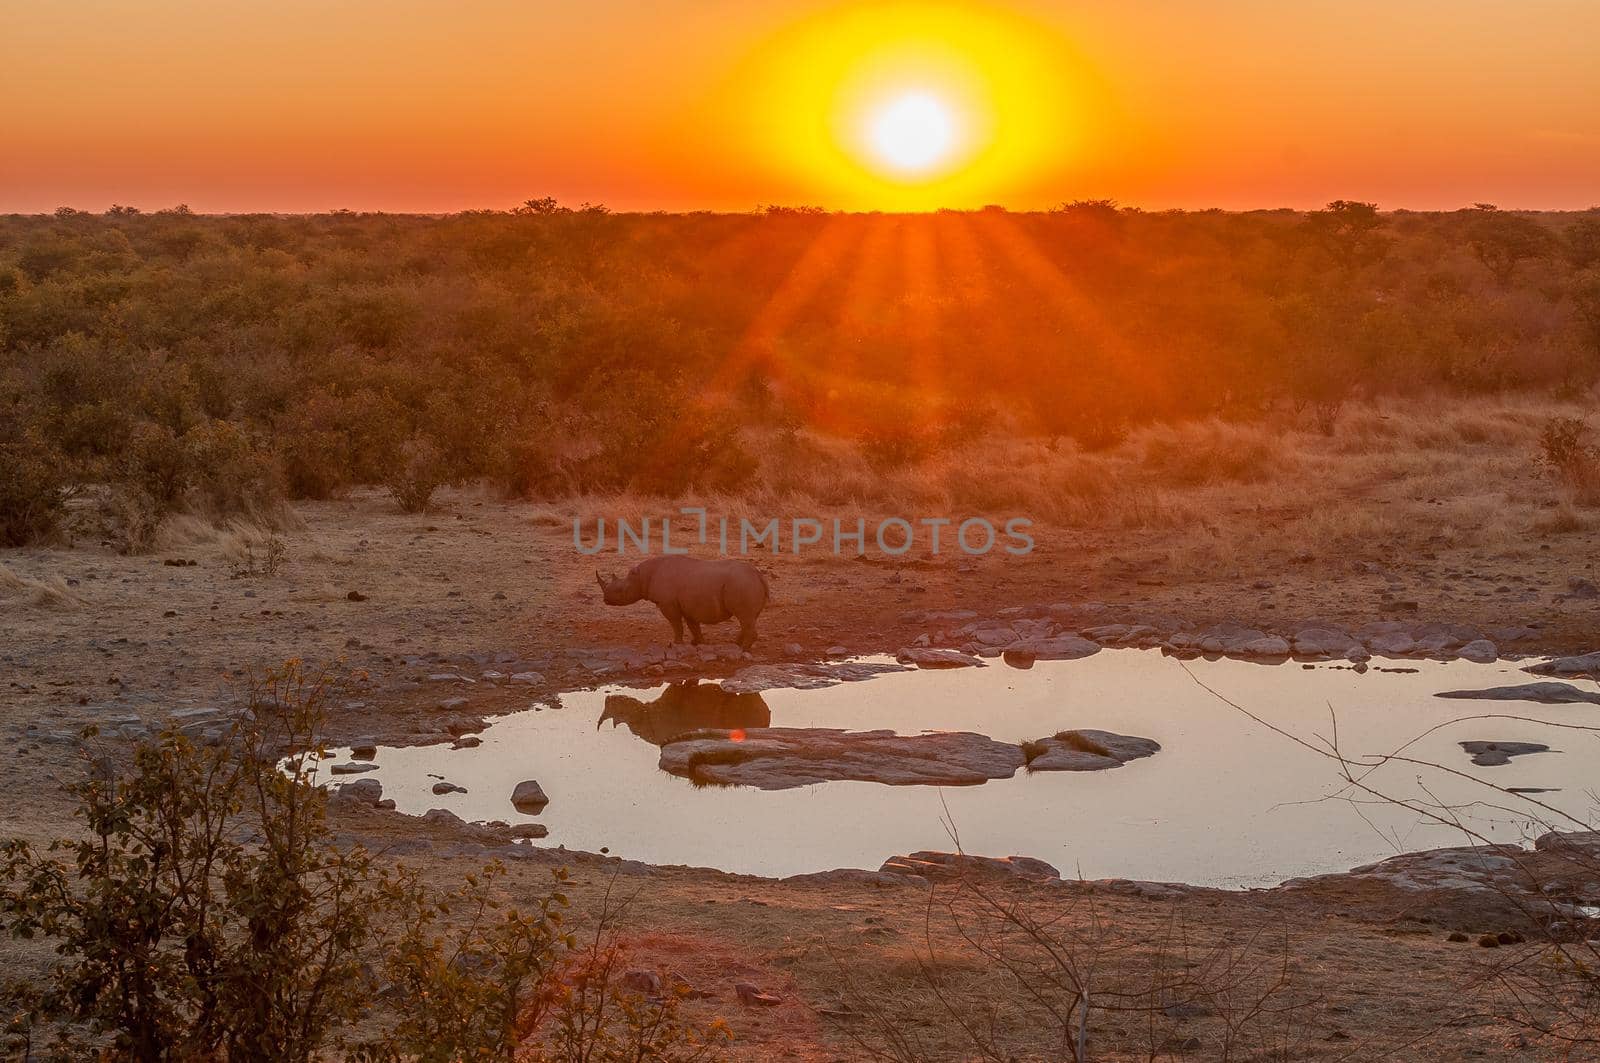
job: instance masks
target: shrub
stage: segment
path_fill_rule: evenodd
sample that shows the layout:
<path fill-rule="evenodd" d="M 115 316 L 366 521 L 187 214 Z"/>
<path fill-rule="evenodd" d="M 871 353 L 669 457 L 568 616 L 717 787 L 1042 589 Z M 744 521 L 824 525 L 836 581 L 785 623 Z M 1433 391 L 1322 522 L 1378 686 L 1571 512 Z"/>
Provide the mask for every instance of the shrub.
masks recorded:
<path fill-rule="evenodd" d="M 283 495 L 282 475 L 274 457 L 252 443 L 241 427 L 228 421 L 212 420 L 191 428 L 182 438 L 188 461 L 194 503 L 203 511 L 212 515 L 239 513 L 258 516 L 277 506 Z"/>
<path fill-rule="evenodd" d="M 1586 505 L 1600 504 L 1600 447 L 1589 442 L 1591 428 L 1583 418 L 1557 416 L 1546 421 L 1540 432 L 1540 453 L 1536 460 L 1550 471 L 1553 477 L 1572 493 L 1574 500 Z"/>
<path fill-rule="evenodd" d="M 874 424 L 862 429 L 858 437 L 858 446 L 864 458 L 875 470 L 891 470 L 917 463 L 927 458 L 933 451 L 933 437 L 917 426 L 903 422 Z"/>
<path fill-rule="evenodd" d="M 10 441 L 0 438 L 0 547 L 26 546 L 46 538 L 57 529 L 63 516 L 70 487 L 63 456 L 38 440 L 20 436 Z"/>
<path fill-rule="evenodd" d="M 181 440 L 172 430 L 161 424 L 146 421 L 135 424 L 121 462 L 120 479 L 149 498 L 161 515 L 174 509 L 186 493 L 190 483 L 190 469 L 189 456 Z"/>
<path fill-rule="evenodd" d="M 447 481 L 442 454 L 437 446 L 427 437 L 415 436 L 400 445 L 385 472 L 384 483 L 399 506 L 405 513 L 419 513 L 427 510 L 434 492 Z"/>
<path fill-rule="evenodd" d="M 563 1059 L 689 1060 L 708 1057 L 727 1039 L 720 1022 L 697 1032 L 679 1017 L 672 999 L 651 1004 L 604 980 L 602 1008 L 582 984 L 590 959 L 561 928 L 563 878 L 525 914 L 501 903 L 496 864 L 441 898 L 404 867 L 383 868 L 362 847 L 339 848 L 326 821 L 326 794 L 317 786 L 321 721 L 338 685 L 291 662 L 252 686 L 248 712 L 215 744 L 199 745 L 175 729 L 136 747 L 131 772 L 118 778 L 105 756 L 94 759 L 88 778 L 73 788 L 88 833 L 38 849 L 19 839 L 0 846 L 0 929 L 17 938 L 48 938 L 61 961 L 42 985 L 10 985 L 6 1050 L 29 1051 L 50 1035 L 59 1058 L 310 1060 L 342 1055 L 365 1061 Z M 379 1032 L 352 1043 L 349 1027 L 370 1018 Z"/>
<path fill-rule="evenodd" d="M 143 554 L 151 548 L 158 532 L 169 511 L 147 492 L 136 484 L 115 484 L 99 499 L 99 514 L 104 533 L 118 552 L 124 554 Z"/>

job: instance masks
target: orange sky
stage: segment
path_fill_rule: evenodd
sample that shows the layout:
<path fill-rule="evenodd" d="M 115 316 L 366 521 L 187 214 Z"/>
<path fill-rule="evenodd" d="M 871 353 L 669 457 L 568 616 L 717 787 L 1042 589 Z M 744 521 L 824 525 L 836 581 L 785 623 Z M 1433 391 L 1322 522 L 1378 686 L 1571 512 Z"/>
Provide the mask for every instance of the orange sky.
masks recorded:
<path fill-rule="evenodd" d="M 365 209 L 420 212 L 507 206 L 541 194 L 625 209 L 748 209 L 760 203 L 812 203 L 853 209 L 1004 204 L 1020 209 L 1100 196 L 1148 207 L 1314 206 L 1336 197 L 1374 199 L 1386 207 L 1449 208 L 1480 200 L 1536 209 L 1600 205 L 1600 0 L 1078 0 L 1074 2 L 829 4 L 768 0 L 0 0 L 0 212 L 186 203 L 198 211 Z M 961 161 L 931 184 L 886 180 L 850 154 L 854 112 L 924 70 L 972 114 Z"/>

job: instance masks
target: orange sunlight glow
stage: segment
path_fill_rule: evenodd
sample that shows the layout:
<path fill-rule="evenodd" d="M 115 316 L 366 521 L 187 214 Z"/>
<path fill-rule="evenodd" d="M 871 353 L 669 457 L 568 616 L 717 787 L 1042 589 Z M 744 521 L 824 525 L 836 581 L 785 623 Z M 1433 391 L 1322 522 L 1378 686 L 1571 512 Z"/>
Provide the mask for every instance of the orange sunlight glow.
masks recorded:
<path fill-rule="evenodd" d="M 967 4 L 900 2 L 835 8 L 791 26 L 754 51 L 708 102 L 752 164 L 812 190 L 822 204 L 849 209 L 915 210 L 982 206 L 1067 170 L 1085 155 L 1085 139 L 1100 92 L 1062 40 L 1043 26 L 1012 13 Z"/>

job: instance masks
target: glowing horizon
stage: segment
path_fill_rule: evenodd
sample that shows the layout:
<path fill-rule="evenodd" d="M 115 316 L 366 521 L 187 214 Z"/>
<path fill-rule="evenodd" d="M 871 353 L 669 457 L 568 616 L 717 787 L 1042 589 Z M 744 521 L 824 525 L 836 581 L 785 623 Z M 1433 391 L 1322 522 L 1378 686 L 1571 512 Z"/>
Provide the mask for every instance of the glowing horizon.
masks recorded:
<path fill-rule="evenodd" d="M 823 6 L 801 0 L 599 1 L 581 10 L 489 0 L 462 11 L 416 0 L 376 8 L 288 0 L 270 7 L 160 0 L 135 8 L 108 0 L 28 4 L 0 5 L 0 56 L 11 90 L 0 169 L 0 212 L 41 213 L 62 205 L 101 211 L 114 202 L 152 210 L 183 203 L 202 213 L 303 212 L 340 208 L 425 213 L 508 206 L 539 195 L 627 210 L 745 210 L 766 203 L 893 211 L 999 204 L 1023 211 L 1074 199 L 1110 198 L 1149 209 L 1315 207 L 1336 197 L 1378 201 L 1383 208 L 1452 209 L 1482 200 L 1522 209 L 1585 209 L 1600 203 L 1600 69 L 1588 55 L 1600 32 L 1600 6 L 1580 0 L 1541 0 L 1508 10 L 1488 0 L 1462 0 L 1447 18 L 1375 0 L 1284 6 L 1241 0 L 1206 5 L 1009 3 L 899 2 Z"/>

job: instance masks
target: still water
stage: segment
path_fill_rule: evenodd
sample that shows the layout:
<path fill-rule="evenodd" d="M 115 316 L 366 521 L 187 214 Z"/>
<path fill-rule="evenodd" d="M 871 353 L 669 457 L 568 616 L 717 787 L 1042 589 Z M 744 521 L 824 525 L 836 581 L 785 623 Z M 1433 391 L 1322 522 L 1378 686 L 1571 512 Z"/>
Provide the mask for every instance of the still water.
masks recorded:
<path fill-rule="evenodd" d="M 1351 802 L 1338 765 L 1218 700 L 1200 682 L 1282 731 L 1324 748 L 1333 736 L 1348 759 L 1397 751 L 1508 787 L 1558 788 L 1535 797 L 1587 822 L 1596 819 L 1600 733 L 1548 724 L 1600 725 L 1600 706 L 1438 699 L 1436 691 L 1517 684 L 1534 680 L 1513 663 L 1375 662 L 1366 674 L 1330 665 L 1261 665 L 1231 660 L 1182 662 L 1151 651 L 1108 650 L 1085 659 L 1013 669 L 996 660 L 984 668 L 896 673 L 819 690 L 730 695 L 713 685 L 563 693 L 560 705 L 496 718 L 477 748 L 380 748 L 372 774 L 403 813 L 444 807 L 468 820 L 539 821 L 551 830 L 545 843 L 661 864 L 688 864 L 774 877 L 841 867 L 876 868 L 887 857 L 920 849 L 952 849 L 952 827 L 966 852 L 985 855 L 1028 855 L 1048 860 L 1068 876 L 1129 878 L 1243 888 L 1356 866 L 1401 851 L 1466 843 L 1460 831 L 1359 795 Z M 973 787 L 895 787 L 863 782 L 832 782 L 784 791 L 700 786 L 658 770 L 656 743 L 691 727 L 767 726 L 970 731 L 1017 743 L 1084 726 L 1156 739 L 1162 752 L 1107 772 L 1026 774 Z M 1532 805 L 1435 770 L 1391 762 L 1363 780 L 1390 796 L 1471 805 L 1457 814 L 1496 840 L 1520 841 L 1537 832 Z M 1475 768 L 1456 743 L 1465 740 L 1541 742 L 1553 748 L 1499 767 Z M 538 780 L 551 802 L 536 818 L 515 811 L 509 794 L 524 779 Z M 469 792 L 435 796 L 430 787 L 442 777 Z M 1461 719 L 1480 714 L 1514 715 L 1528 719 Z"/>

